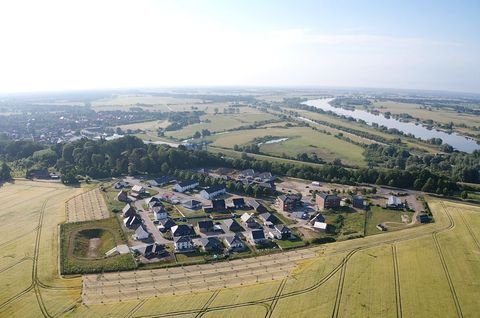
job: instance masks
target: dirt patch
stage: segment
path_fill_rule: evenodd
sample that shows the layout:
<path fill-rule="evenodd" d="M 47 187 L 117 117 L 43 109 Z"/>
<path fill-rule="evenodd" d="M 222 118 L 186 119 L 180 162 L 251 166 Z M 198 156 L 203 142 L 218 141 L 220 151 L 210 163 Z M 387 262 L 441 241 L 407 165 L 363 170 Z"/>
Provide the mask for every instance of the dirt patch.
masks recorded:
<path fill-rule="evenodd" d="M 102 240 L 99 238 L 92 238 L 89 240 L 89 244 L 87 252 L 87 257 L 91 258 L 95 258 L 99 257 L 99 249 L 102 243 Z"/>

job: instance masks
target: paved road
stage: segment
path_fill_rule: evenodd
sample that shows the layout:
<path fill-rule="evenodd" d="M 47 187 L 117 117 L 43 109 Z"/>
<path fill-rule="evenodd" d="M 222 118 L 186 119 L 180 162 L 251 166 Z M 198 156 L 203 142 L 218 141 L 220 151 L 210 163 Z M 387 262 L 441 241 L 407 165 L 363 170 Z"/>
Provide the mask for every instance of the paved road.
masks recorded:
<path fill-rule="evenodd" d="M 143 200 L 139 200 L 135 202 L 135 204 L 138 213 L 141 217 L 143 221 L 147 231 L 153 235 L 154 241 L 158 244 L 172 244 L 172 241 L 165 239 L 157 228 L 156 226 L 150 218 L 149 215 L 150 212 L 144 211 L 142 206 Z M 142 210 L 142 212 L 139 211 Z"/>

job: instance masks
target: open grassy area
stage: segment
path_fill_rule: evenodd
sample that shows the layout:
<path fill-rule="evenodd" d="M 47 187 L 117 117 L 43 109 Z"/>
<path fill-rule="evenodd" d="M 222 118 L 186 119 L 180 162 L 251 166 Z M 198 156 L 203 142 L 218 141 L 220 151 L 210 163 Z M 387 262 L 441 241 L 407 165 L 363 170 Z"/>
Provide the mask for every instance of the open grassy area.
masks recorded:
<path fill-rule="evenodd" d="M 258 111 L 250 113 L 228 114 L 208 114 L 201 117 L 202 121 L 208 120 L 210 122 L 204 122 L 197 124 L 189 125 L 180 130 L 176 131 L 166 132 L 166 136 L 170 136 L 179 139 L 184 139 L 192 137 L 197 131 L 201 132 L 203 129 L 207 129 L 212 132 L 221 132 L 230 129 L 248 125 L 258 121 L 274 119 L 275 116 Z"/>
<path fill-rule="evenodd" d="M 179 317 L 192 317 L 200 313 L 207 317 L 240 317 L 249 316 L 296 317 L 457 317 L 460 311 L 464 317 L 475 317 L 478 312 L 480 260 L 480 207 L 428 198 L 436 223 L 354 240 L 350 240 L 273 255 L 239 260 L 234 263 L 224 262 L 190 267 L 155 270 L 133 271 L 83 277 L 84 284 L 101 284 L 98 293 L 84 295 L 85 299 L 99 303 L 86 305 L 81 302 L 82 278 L 60 279 L 58 275 L 58 224 L 65 220 L 65 201 L 83 190 L 79 188 L 67 188 L 61 185 L 32 182 L 18 182 L 14 185 L 8 184 L 0 188 L 0 196 L 7 198 L 0 213 L 2 236 L 0 240 L 0 317 L 74 316 L 83 317 L 124 316 L 153 316 L 178 313 Z M 175 290 L 168 280 L 168 275 L 179 278 L 183 287 L 173 296 Z M 272 277 L 271 273 L 281 267 L 288 271 L 288 276 L 281 275 Z M 302 259 L 300 252 L 315 253 Z M 256 283 L 252 270 L 259 275 L 260 282 Z M 289 259 L 298 255 L 298 262 Z M 192 277 L 186 283 L 182 277 Z M 239 270 L 244 265 L 245 273 Z M 92 236 L 103 236 L 97 232 Z M 257 266 L 265 272 L 258 272 Z"/>
<path fill-rule="evenodd" d="M 100 220 L 83 222 L 62 224 L 60 233 L 62 273 L 69 274 L 126 270 L 135 268 L 136 264 L 131 254 L 118 255 L 105 257 L 104 253 L 114 247 L 118 245 L 126 243 L 126 238 L 117 218 L 113 217 L 112 218 Z M 93 244 L 100 244 L 96 249 L 91 248 Z"/>
<path fill-rule="evenodd" d="M 367 212 L 366 235 L 371 235 L 383 233 L 383 232 L 377 229 L 376 226 L 381 223 L 385 223 L 389 231 L 401 229 L 405 229 L 406 225 L 402 220 L 402 215 L 408 219 L 408 222 L 410 222 L 413 216 L 413 212 L 408 212 L 401 210 L 384 209 L 383 207 L 373 206 Z"/>
<path fill-rule="evenodd" d="M 315 153 L 318 157 L 328 161 L 332 161 L 336 158 L 340 158 L 344 162 L 348 164 L 355 165 L 364 166 L 365 162 L 362 154 L 363 148 L 337 138 L 332 135 L 325 134 L 307 127 L 292 127 L 290 128 L 272 128 L 245 130 L 231 132 L 224 134 L 212 136 L 213 142 L 212 146 L 232 148 L 236 144 L 241 146 L 251 143 L 253 139 L 258 137 L 273 136 L 281 138 L 288 138 L 288 140 L 277 143 L 267 144 L 261 145 L 260 152 L 264 153 L 282 157 L 284 154 L 290 157 L 296 157 L 297 154 L 304 153 Z"/>

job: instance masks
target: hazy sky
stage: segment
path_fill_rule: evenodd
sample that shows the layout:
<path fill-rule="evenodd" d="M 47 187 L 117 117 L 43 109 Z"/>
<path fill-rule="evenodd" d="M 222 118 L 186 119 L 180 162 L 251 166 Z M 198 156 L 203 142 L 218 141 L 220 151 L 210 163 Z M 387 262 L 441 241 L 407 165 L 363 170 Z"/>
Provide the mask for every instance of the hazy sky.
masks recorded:
<path fill-rule="evenodd" d="M 359 1 L 319 1 L 240 0 L 194 1 L 88 1 L 84 0 L 40 1 L 7 0 L 0 3 L 0 92 L 152 86 L 202 86 L 219 85 L 264 86 L 343 86 L 409 88 L 480 92 L 480 1 Z"/>

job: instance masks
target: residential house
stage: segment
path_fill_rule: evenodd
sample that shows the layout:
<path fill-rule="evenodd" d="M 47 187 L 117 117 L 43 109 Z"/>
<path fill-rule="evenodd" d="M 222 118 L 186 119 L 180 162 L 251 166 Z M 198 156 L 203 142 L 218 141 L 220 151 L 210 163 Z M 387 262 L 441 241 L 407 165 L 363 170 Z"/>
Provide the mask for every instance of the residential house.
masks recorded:
<path fill-rule="evenodd" d="M 243 227 L 235 220 L 233 219 L 228 219 L 223 222 L 226 229 L 232 232 L 239 232 L 244 231 Z"/>
<path fill-rule="evenodd" d="M 203 251 L 211 253 L 212 252 L 222 252 L 224 248 L 223 244 L 218 238 L 214 237 L 209 237 L 207 238 L 201 238 L 199 241 Z"/>
<path fill-rule="evenodd" d="M 130 204 L 126 204 L 122 210 L 122 217 L 125 218 L 130 216 L 135 215 L 137 214 L 135 208 L 133 208 Z"/>
<path fill-rule="evenodd" d="M 230 236 L 224 237 L 224 240 L 225 244 L 229 250 L 234 251 L 241 251 L 245 249 L 245 245 L 241 239 L 238 236 L 234 235 L 235 236 Z"/>
<path fill-rule="evenodd" d="M 175 250 L 178 251 L 191 251 L 194 249 L 194 245 L 193 242 L 189 236 L 175 236 L 174 238 L 174 242 Z"/>
<path fill-rule="evenodd" d="M 266 212 L 266 207 L 258 201 L 253 199 L 249 200 L 248 200 L 247 204 L 258 213 L 262 213 Z"/>
<path fill-rule="evenodd" d="M 181 204 L 186 208 L 191 209 L 193 210 L 198 209 L 202 207 L 202 203 L 200 201 L 194 200 L 187 200 L 189 201 L 185 201 Z"/>
<path fill-rule="evenodd" d="M 209 233 L 214 232 L 214 225 L 213 221 L 209 220 L 202 220 L 204 221 L 199 221 L 197 225 L 198 230 L 203 233 Z"/>
<path fill-rule="evenodd" d="M 156 222 L 157 221 L 161 221 L 159 220 L 166 219 L 168 216 L 168 214 L 165 208 L 161 207 L 154 207 L 152 210 L 154 214 Z"/>
<path fill-rule="evenodd" d="M 224 199 L 213 199 L 211 202 L 212 207 L 214 211 L 216 211 L 221 212 L 226 210 L 226 204 Z"/>
<path fill-rule="evenodd" d="M 157 197 L 152 196 L 152 197 L 147 198 L 145 199 L 145 203 L 148 205 L 152 204 L 156 202 L 160 202 L 160 199 Z"/>
<path fill-rule="evenodd" d="M 149 208 L 153 210 L 154 208 L 158 208 L 163 207 L 163 203 L 160 201 L 152 201 L 148 203 Z"/>
<path fill-rule="evenodd" d="M 266 240 L 265 235 L 263 229 L 255 229 L 251 231 L 248 236 L 248 240 L 253 244 L 261 244 L 265 242 Z"/>
<path fill-rule="evenodd" d="M 136 240 L 145 240 L 149 238 L 150 237 L 150 233 L 145 230 L 141 224 L 140 227 L 139 225 L 135 231 L 135 232 L 134 236 Z"/>
<path fill-rule="evenodd" d="M 224 186 L 223 186 L 217 185 L 219 186 L 212 186 L 208 187 L 200 192 L 200 194 L 202 197 L 202 198 L 211 200 L 212 199 L 218 196 L 226 193 L 226 190 Z"/>
<path fill-rule="evenodd" d="M 386 207 L 389 208 L 398 209 L 402 209 L 406 206 L 405 205 L 399 197 L 393 196 L 389 196 L 387 202 Z"/>
<path fill-rule="evenodd" d="M 121 181 L 114 183 L 114 188 L 117 189 L 123 189 L 129 187 L 129 183 L 127 182 Z"/>
<path fill-rule="evenodd" d="M 231 204 L 228 206 L 234 209 L 243 209 L 247 206 L 246 205 L 244 198 L 234 198 L 231 200 Z"/>
<path fill-rule="evenodd" d="M 326 231 L 328 224 L 324 222 L 320 222 L 316 221 L 315 223 L 314 221 L 313 227 L 315 230 L 322 231 Z"/>
<path fill-rule="evenodd" d="M 131 190 L 134 193 L 136 193 L 140 195 L 145 193 L 145 188 L 142 186 L 138 185 L 134 185 Z"/>
<path fill-rule="evenodd" d="M 165 232 L 169 230 L 171 230 L 172 227 L 176 225 L 176 224 L 172 219 L 168 218 L 164 219 L 159 220 L 159 227 L 158 227 L 161 232 Z"/>
<path fill-rule="evenodd" d="M 352 204 L 353 208 L 361 209 L 365 209 L 366 208 L 365 201 L 362 196 L 352 195 Z"/>
<path fill-rule="evenodd" d="M 322 192 L 316 194 L 316 203 L 319 209 L 329 209 L 340 208 L 340 201 L 341 201 L 340 197 L 339 197 L 335 195 L 330 195 L 326 193 Z"/>
<path fill-rule="evenodd" d="M 193 230 L 191 225 L 183 224 L 179 224 L 181 225 L 176 225 L 171 227 L 172 236 L 177 237 L 182 236 L 195 235 L 195 233 Z"/>
<path fill-rule="evenodd" d="M 136 228 L 137 227 L 142 224 L 142 222 L 141 218 L 136 215 L 131 215 L 131 216 L 124 218 L 124 223 L 127 228 L 132 229 Z"/>
<path fill-rule="evenodd" d="M 292 233 L 290 229 L 286 226 L 282 224 L 277 224 L 279 225 L 275 225 L 273 229 L 278 233 L 278 234 L 277 238 L 283 240 L 292 238 Z"/>
<path fill-rule="evenodd" d="M 255 219 L 252 215 L 248 213 L 244 213 L 241 217 L 242 222 L 248 227 L 251 228 L 257 228 L 258 226 Z"/>
<path fill-rule="evenodd" d="M 168 184 L 174 180 L 174 178 L 170 176 L 163 176 L 161 177 L 156 178 L 153 180 L 149 180 L 148 183 L 153 186 L 160 186 L 160 187 L 164 186 Z"/>
<path fill-rule="evenodd" d="M 186 181 L 181 181 L 176 184 L 175 183 L 174 190 L 175 190 L 182 193 L 186 191 L 192 190 L 199 186 L 199 182 L 198 181 L 188 180 Z"/>
<path fill-rule="evenodd" d="M 274 226 L 272 225 L 278 221 L 278 220 L 276 216 L 268 212 L 266 212 L 261 214 L 260 213 L 259 217 L 263 222 L 265 226 Z"/>
<path fill-rule="evenodd" d="M 311 225 L 314 225 L 316 221 L 317 222 L 321 222 L 321 223 L 325 222 L 326 219 L 325 218 L 322 214 L 318 213 L 309 221 Z"/>
<path fill-rule="evenodd" d="M 166 256 L 168 253 L 163 245 L 160 245 L 156 243 L 152 244 L 149 244 L 141 247 L 137 249 L 139 253 L 143 255 L 145 258 L 150 259 L 152 258 Z"/>
<path fill-rule="evenodd" d="M 212 201 L 211 199 L 211 204 L 203 207 L 204 212 L 222 212 L 226 211 L 225 199 L 214 199 Z"/>
<path fill-rule="evenodd" d="M 279 207 L 280 207 L 282 211 L 288 212 L 292 211 L 296 209 L 299 203 L 301 198 L 299 196 L 295 195 L 280 195 L 279 197 L 278 195 L 276 202 Z"/>
<path fill-rule="evenodd" d="M 126 191 L 121 190 L 117 195 L 117 197 L 116 197 L 118 201 L 123 202 L 129 203 L 128 194 Z"/>

